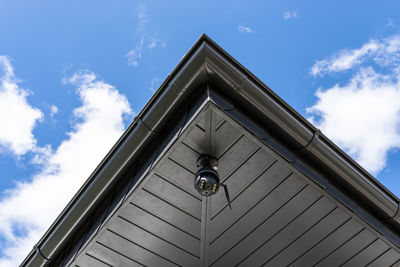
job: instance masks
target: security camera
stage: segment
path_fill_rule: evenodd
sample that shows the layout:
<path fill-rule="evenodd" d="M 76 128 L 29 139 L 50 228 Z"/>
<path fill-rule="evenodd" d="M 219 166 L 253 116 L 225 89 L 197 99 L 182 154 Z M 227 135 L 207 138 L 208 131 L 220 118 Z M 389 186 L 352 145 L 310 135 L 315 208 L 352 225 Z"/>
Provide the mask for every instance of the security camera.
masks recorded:
<path fill-rule="evenodd" d="M 220 185 L 220 181 L 219 176 L 216 170 L 215 170 L 209 166 L 207 166 L 202 168 L 196 173 L 194 181 L 194 185 L 198 192 L 202 195 L 207 197 L 212 195 L 216 193 L 218 190 Z"/>
<path fill-rule="evenodd" d="M 194 180 L 194 186 L 197 191 L 203 196 L 208 197 L 213 195 L 217 193 L 221 184 L 224 187 L 225 195 L 228 202 L 229 207 L 231 208 L 231 204 L 228 190 L 226 185 L 220 183 L 219 173 L 217 172 L 218 162 L 216 158 L 209 156 L 201 156 L 197 162 L 197 166 L 202 168 L 196 173 Z"/>

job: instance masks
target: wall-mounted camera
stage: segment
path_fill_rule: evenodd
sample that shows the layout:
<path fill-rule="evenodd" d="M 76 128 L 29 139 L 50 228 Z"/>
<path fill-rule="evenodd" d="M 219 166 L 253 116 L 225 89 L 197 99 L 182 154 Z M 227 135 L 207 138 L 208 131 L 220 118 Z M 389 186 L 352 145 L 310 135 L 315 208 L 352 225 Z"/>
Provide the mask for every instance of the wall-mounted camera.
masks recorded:
<path fill-rule="evenodd" d="M 196 173 L 194 180 L 194 186 L 197 191 L 203 196 L 208 197 L 213 195 L 217 193 L 219 189 L 220 185 L 224 187 L 226 197 L 230 208 L 231 208 L 229 193 L 226 185 L 220 183 L 220 179 L 219 175 L 217 171 L 218 166 L 218 162 L 216 158 L 209 156 L 201 156 L 197 161 L 197 166 L 202 168 Z"/>
<path fill-rule="evenodd" d="M 210 167 L 202 167 L 197 173 L 195 177 L 194 184 L 195 187 L 200 194 L 207 197 L 212 195 L 216 193 L 218 190 L 220 185 L 219 176 L 217 172 L 218 171 L 216 171 Z"/>

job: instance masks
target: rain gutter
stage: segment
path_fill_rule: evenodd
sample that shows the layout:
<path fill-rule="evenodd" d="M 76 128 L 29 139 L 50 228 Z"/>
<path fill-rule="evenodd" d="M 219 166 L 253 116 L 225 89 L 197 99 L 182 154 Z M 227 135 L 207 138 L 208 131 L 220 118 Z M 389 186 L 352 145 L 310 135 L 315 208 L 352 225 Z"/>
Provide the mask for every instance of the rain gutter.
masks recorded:
<path fill-rule="evenodd" d="M 244 105 L 252 105 L 269 120 L 273 122 L 274 127 L 278 127 L 280 132 L 284 133 L 290 140 L 290 145 L 296 150 L 313 157 L 316 162 L 325 166 L 347 185 L 349 189 L 357 193 L 359 198 L 360 197 L 373 205 L 375 210 L 385 219 L 400 228 L 399 199 L 367 172 L 310 123 L 294 110 L 270 89 L 214 43 L 210 40 L 211 45 L 208 46 L 207 55 L 207 71 L 215 77 L 214 79 L 222 79 L 225 84 L 229 85 L 229 90 L 234 90 L 233 97 Z M 226 94 L 231 95 L 233 93 L 226 90 Z"/>
<path fill-rule="evenodd" d="M 188 96 L 188 88 L 196 88 L 207 79 L 204 64 L 204 53 L 202 39 L 201 37 L 193 47 L 183 58 L 177 66 L 164 82 L 110 151 L 102 161 L 55 221 L 21 264 L 21 266 L 44 266 L 52 263 L 57 255 L 72 236 L 74 232 L 105 196 L 118 179 L 122 171 L 133 159 L 137 158 L 150 142 L 156 138 L 158 130 L 173 116 L 175 111 L 182 105 L 182 101 Z"/>

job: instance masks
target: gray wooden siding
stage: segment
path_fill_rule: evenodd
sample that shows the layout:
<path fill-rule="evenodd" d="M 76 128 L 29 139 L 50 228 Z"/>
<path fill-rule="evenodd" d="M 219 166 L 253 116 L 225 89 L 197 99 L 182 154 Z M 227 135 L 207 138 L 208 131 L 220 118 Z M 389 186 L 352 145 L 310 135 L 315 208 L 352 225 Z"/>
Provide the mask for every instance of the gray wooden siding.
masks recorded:
<path fill-rule="evenodd" d="M 390 266 L 400 262 L 400 251 L 370 227 L 315 185 L 305 176 L 293 168 L 278 155 L 238 124 L 217 110 L 216 152 L 219 162 L 218 171 L 223 182 L 228 185 L 232 201 L 232 211 L 227 205 L 223 189 L 211 199 L 211 217 L 209 223 L 208 263 L 213 266 Z M 201 196 L 193 189 L 193 179 L 197 170 L 196 161 L 203 152 L 205 121 L 200 115 L 187 129 L 128 199 L 99 232 L 95 238 L 82 250 L 72 265 L 83 266 L 200 266 L 202 208 Z"/>

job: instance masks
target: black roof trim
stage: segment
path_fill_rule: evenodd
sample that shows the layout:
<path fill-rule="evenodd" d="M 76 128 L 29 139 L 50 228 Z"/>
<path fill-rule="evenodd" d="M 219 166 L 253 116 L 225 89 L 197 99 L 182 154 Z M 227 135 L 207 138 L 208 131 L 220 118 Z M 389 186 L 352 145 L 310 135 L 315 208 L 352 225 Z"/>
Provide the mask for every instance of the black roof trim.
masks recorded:
<path fill-rule="evenodd" d="M 137 156 L 143 148 L 147 146 L 157 132 L 183 101 L 196 90 L 201 83 L 208 82 L 223 85 L 218 87 L 237 101 L 256 110 L 258 115 L 272 123 L 273 127 L 280 132 L 290 146 L 294 149 L 304 149 L 305 153 L 331 170 L 362 198 L 373 204 L 376 211 L 400 226 L 399 207 L 399 199 L 381 184 L 324 135 L 320 134 L 315 138 L 317 129 L 299 114 L 269 88 L 234 59 L 207 36 L 203 34 L 173 70 L 150 100 L 110 151 L 40 240 L 37 245 L 44 256 L 50 259 L 58 252 L 71 236 L 76 227 L 83 219 L 85 214 L 95 207 L 99 200 L 116 181 L 119 173 L 129 160 Z M 45 260 L 33 249 L 21 265 L 28 265 L 39 266 L 45 264 Z"/>

